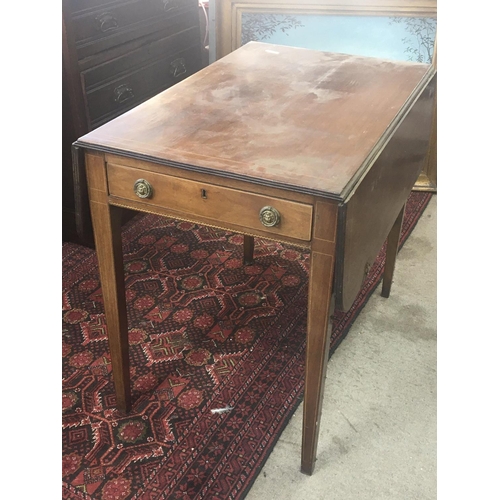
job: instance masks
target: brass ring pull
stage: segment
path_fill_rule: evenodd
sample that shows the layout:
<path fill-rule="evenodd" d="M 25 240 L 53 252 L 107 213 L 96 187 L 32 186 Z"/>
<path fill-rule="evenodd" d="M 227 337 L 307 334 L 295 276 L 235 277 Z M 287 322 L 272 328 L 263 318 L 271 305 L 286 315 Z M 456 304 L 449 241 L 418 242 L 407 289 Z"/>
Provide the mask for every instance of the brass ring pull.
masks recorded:
<path fill-rule="evenodd" d="M 105 32 L 116 30 L 118 27 L 118 22 L 115 16 L 109 12 L 105 12 L 98 15 L 95 19 L 97 27 L 102 33 L 107 33 Z"/>
<path fill-rule="evenodd" d="M 134 191 L 136 195 L 140 198 L 151 198 L 153 194 L 153 189 L 150 183 L 144 179 L 139 179 L 135 182 L 134 187 Z"/>
<path fill-rule="evenodd" d="M 271 206 L 265 206 L 260 210 L 259 217 L 262 224 L 267 227 L 274 227 L 280 223 L 281 217 L 279 211 Z"/>
<path fill-rule="evenodd" d="M 169 71 L 171 75 L 175 78 L 178 78 L 183 75 L 187 73 L 186 60 L 183 58 L 178 58 L 170 62 L 170 67 Z"/>
<path fill-rule="evenodd" d="M 129 86 L 126 84 L 125 84 L 117 86 L 114 90 L 114 99 L 116 103 L 122 104 L 134 98 L 134 96 L 133 89 Z"/>

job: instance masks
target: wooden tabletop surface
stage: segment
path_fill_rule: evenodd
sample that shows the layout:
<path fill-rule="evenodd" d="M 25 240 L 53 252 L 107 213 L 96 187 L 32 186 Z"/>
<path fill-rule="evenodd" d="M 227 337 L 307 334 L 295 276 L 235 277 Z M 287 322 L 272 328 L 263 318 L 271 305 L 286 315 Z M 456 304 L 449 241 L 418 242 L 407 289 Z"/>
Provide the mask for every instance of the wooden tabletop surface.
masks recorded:
<path fill-rule="evenodd" d="M 357 178 L 361 176 L 411 104 L 433 74 L 432 66 L 425 64 L 401 62 L 251 42 L 169 89 L 79 139 L 79 145 L 225 176 L 342 200 Z"/>

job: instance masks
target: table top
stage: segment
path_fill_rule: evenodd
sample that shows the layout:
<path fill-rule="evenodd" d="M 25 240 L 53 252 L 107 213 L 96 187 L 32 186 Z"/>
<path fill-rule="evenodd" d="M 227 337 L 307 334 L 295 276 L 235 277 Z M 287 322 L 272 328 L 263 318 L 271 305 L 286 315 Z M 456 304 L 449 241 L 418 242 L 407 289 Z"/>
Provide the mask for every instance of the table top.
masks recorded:
<path fill-rule="evenodd" d="M 255 42 L 251 42 L 199 72 L 79 139 L 76 144 L 86 147 L 218 175 L 340 200 L 345 199 L 355 183 L 372 164 L 378 153 L 435 72 L 430 65 L 324 52 Z"/>

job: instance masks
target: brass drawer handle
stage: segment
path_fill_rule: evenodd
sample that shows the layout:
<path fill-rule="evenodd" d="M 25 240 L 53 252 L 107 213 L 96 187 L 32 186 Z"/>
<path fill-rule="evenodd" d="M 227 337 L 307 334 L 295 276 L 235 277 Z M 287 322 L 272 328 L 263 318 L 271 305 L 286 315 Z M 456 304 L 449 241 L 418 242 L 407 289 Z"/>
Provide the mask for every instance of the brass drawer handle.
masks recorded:
<path fill-rule="evenodd" d="M 271 206 L 265 206 L 260 210 L 259 217 L 262 224 L 267 227 L 273 227 L 279 224 L 281 219 L 280 212 Z"/>
<path fill-rule="evenodd" d="M 153 189 L 151 185 L 147 180 L 143 179 L 139 179 L 135 182 L 134 187 L 134 191 L 136 195 L 140 198 L 151 198 L 153 194 Z"/>
<path fill-rule="evenodd" d="M 183 58 L 177 58 L 170 63 L 170 68 L 169 72 L 174 78 L 178 78 L 186 73 L 187 73 L 186 60 Z"/>
<path fill-rule="evenodd" d="M 117 86 L 114 90 L 114 99 L 116 103 L 122 104 L 134 98 L 135 97 L 133 91 L 133 89 L 126 84 L 125 84 Z"/>
<path fill-rule="evenodd" d="M 116 18 L 112 14 L 108 12 L 104 12 L 97 16 L 95 19 L 98 29 L 103 33 L 116 30 L 118 27 L 118 22 Z"/>

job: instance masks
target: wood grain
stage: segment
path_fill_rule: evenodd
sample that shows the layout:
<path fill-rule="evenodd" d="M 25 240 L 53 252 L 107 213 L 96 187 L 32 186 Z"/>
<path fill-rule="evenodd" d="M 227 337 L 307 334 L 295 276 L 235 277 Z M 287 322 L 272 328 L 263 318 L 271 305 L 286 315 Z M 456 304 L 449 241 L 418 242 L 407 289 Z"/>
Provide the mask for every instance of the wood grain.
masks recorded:
<path fill-rule="evenodd" d="M 127 316 L 125 293 L 123 257 L 121 238 L 121 209 L 107 204 L 107 192 L 105 163 L 103 157 L 87 153 L 86 158 L 86 168 L 88 180 L 90 204 L 101 283 L 106 319 L 107 330 L 118 409 L 127 413 L 131 408 L 130 373 Z"/>
<path fill-rule="evenodd" d="M 166 206 L 174 210 L 189 214 L 194 218 L 198 215 L 218 221 L 222 225 L 226 223 L 237 224 L 252 230 L 256 229 L 266 232 L 275 237 L 281 235 L 309 242 L 311 238 L 312 206 L 277 198 L 273 198 L 245 191 L 231 189 L 211 183 L 203 183 L 182 178 L 138 170 L 113 164 L 107 164 L 109 195 L 128 200 L 140 200 L 143 204 L 158 206 Z M 266 206 L 272 206 L 281 213 L 281 222 L 273 227 L 266 227 L 260 222 L 259 215 L 260 210 Z M 153 188 L 153 196 L 149 199 L 139 199 L 133 189 L 135 182 L 143 177 Z"/>
<path fill-rule="evenodd" d="M 425 85 L 435 71 L 430 65 L 392 61 L 251 42 L 180 83 L 79 139 L 80 144 L 110 152 L 178 165 L 188 169 L 198 169 L 248 181 L 338 199 L 347 195 L 345 189 L 356 176 L 362 175 L 371 153 L 398 124 L 411 95 Z"/>
<path fill-rule="evenodd" d="M 350 308 L 362 286 L 367 273 L 384 243 L 401 209 L 411 192 L 426 157 L 431 123 L 434 80 L 429 83 L 367 173 L 353 189 L 350 196 L 340 209 L 340 220 L 342 227 L 339 231 L 338 254 L 341 258 L 337 259 L 335 289 L 336 305 L 339 310 L 346 311 Z"/>
<path fill-rule="evenodd" d="M 304 396 L 302 450 L 301 471 L 309 476 L 313 473 L 316 456 L 322 405 L 331 331 L 328 327 L 333 279 L 336 234 L 323 226 L 323 230 L 315 231 L 311 251 L 310 271 L 308 301 L 308 316 L 306 358 L 306 374 Z M 336 228 L 337 206 L 333 202 L 329 204 L 318 202 L 315 207 L 315 222 L 320 226 L 322 221 L 330 221 L 332 227 Z"/>

